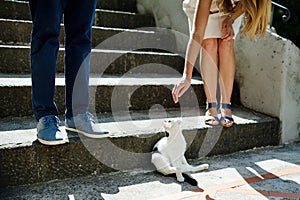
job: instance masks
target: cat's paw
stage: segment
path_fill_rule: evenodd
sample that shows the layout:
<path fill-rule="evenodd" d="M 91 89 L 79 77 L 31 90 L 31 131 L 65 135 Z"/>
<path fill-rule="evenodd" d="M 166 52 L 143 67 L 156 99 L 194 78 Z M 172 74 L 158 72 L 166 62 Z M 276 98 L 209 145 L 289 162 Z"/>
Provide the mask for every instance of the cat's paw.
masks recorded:
<path fill-rule="evenodd" d="M 198 171 L 205 170 L 209 168 L 209 164 L 204 164 L 200 165 L 196 168 L 198 168 Z"/>
<path fill-rule="evenodd" d="M 180 182 L 184 182 L 184 177 L 182 176 L 177 176 L 177 181 Z"/>
<path fill-rule="evenodd" d="M 204 170 L 209 168 L 209 164 L 205 164 L 201 165 L 203 169 Z"/>

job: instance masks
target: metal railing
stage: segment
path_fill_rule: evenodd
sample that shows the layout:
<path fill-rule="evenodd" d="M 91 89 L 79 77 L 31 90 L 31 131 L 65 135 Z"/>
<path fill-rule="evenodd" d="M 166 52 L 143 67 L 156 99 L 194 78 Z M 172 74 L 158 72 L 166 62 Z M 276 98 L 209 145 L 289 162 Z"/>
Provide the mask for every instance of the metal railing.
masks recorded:
<path fill-rule="evenodd" d="M 282 5 L 272 1 L 272 10 L 270 22 L 270 26 L 271 28 L 273 23 L 273 19 L 274 11 L 275 7 L 279 7 L 278 8 L 283 10 L 286 12 L 282 15 L 282 19 L 285 23 L 286 22 L 290 19 L 291 15 L 291 14 L 290 10 L 286 7 Z"/>

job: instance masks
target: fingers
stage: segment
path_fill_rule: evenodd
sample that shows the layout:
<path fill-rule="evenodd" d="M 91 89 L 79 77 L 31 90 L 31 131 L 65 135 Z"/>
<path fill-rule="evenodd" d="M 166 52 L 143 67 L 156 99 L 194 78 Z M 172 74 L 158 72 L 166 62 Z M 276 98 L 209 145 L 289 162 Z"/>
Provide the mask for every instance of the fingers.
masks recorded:
<path fill-rule="evenodd" d="M 221 38 L 221 39 L 226 40 L 230 35 L 227 33 L 225 33 Z"/>
<path fill-rule="evenodd" d="M 226 40 L 224 41 L 228 41 L 234 38 L 234 31 L 231 23 L 228 23 L 228 20 L 225 19 L 222 23 L 222 26 L 221 31 L 222 35 L 221 39 Z"/>
<path fill-rule="evenodd" d="M 232 31 L 226 34 L 226 35 L 221 38 L 222 39 L 225 41 L 228 41 L 234 38 L 234 32 Z"/>
<path fill-rule="evenodd" d="M 224 22 L 222 25 L 221 31 L 222 35 L 226 35 L 227 34 L 227 30 L 226 25 Z"/>
<path fill-rule="evenodd" d="M 181 97 L 185 92 L 188 89 L 188 85 L 183 83 L 179 83 L 175 85 L 172 91 L 172 95 L 174 103 L 178 103 L 179 99 L 179 97 Z"/>
<path fill-rule="evenodd" d="M 178 88 L 177 84 L 176 84 L 173 89 L 172 92 L 172 94 L 173 100 L 175 104 L 178 103 L 179 100 L 177 99 L 179 98 L 178 95 L 177 88 Z"/>
<path fill-rule="evenodd" d="M 228 26 L 224 26 L 221 31 L 222 35 L 221 39 L 224 39 L 230 36 L 230 32 L 227 27 Z"/>
<path fill-rule="evenodd" d="M 233 29 L 231 28 L 226 28 L 226 30 L 224 32 L 223 36 L 220 38 L 226 41 L 228 41 L 234 38 L 234 34 L 235 36 Z"/>
<path fill-rule="evenodd" d="M 178 103 L 179 99 L 178 101 L 178 96 L 176 94 L 172 93 L 173 100 L 175 104 Z"/>
<path fill-rule="evenodd" d="M 173 89 L 172 94 L 174 103 L 178 103 L 179 99 L 179 98 L 181 95 L 180 96 L 181 91 L 180 93 L 182 86 L 182 84 L 180 83 L 178 84 L 176 84 Z"/>

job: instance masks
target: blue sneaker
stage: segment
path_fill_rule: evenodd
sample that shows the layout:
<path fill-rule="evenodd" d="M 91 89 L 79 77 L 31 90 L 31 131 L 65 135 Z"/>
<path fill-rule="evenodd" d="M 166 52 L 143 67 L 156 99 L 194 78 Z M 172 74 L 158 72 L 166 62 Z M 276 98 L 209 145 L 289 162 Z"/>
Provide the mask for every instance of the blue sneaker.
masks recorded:
<path fill-rule="evenodd" d="M 37 133 L 38 131 L 37 137 L 38 141 L 43 144 L 48 145 L 57 145 L 66 143 L 68 141 L 64 138 L 63 134 L 59 128 L 59 125 L 60 121 L 58 117 L 54 115 L 48 115 L 39 119 L 39 121 L 37 125 Z"/>
<path fill-rule="evenodd" d="M 66 118 L 65 122 L 66 130 L 79 133 L 87 137 L 92 138 L 104 138 L 110 136 L 109 131 L 106 130 L 100 127 L 98 123 L 97 125 L 93 119 L 93 115 L 88 112 L 87 112 L 83 114 L 79 114 L 74 117 L 68 118 Z"/>

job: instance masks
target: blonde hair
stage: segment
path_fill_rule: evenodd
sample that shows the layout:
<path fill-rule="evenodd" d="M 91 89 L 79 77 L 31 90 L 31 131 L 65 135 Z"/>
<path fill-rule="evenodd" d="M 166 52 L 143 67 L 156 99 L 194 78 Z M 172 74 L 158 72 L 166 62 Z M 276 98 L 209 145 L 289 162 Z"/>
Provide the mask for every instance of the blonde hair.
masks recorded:
<path fill-rule="evenodd" d="M 232 12 L 235 6 L 235 4 L 230 0 L 219 0 L 218 3 L 218 5 L 217 5 L 220 11 L 220 12 L 227 13 Z"/>
<path fill-rule="evenodd" d="M 270 20 L 271 12 L 271 0 L 242 0 L 243 8 L 245 12 L 245 26 L 243 30 L 244 35 L 250 34 L 249 35 L 249 37 L 252 38 L 259 34 L 262 38 L 264 36 L 268 25 Z"/>
<path fill-rule="evenodd" d="M 244 35 L 248 35 L 251 38 L 255 38 L 259 34 L 261 38 L 265 35 L 267 27 L 269 23 L 271 14 L 271 0 L 239 0 L 241 1 L 237 4 L 233 4 L 231 0 L 219 0 L 219 8 L 223 8 L 219 10 L 221 10 L 225 13 L 226 12 L 234 12 L 236 5 L 241 6 L 245 14 L 245 22 L 243 32 Z"/>

